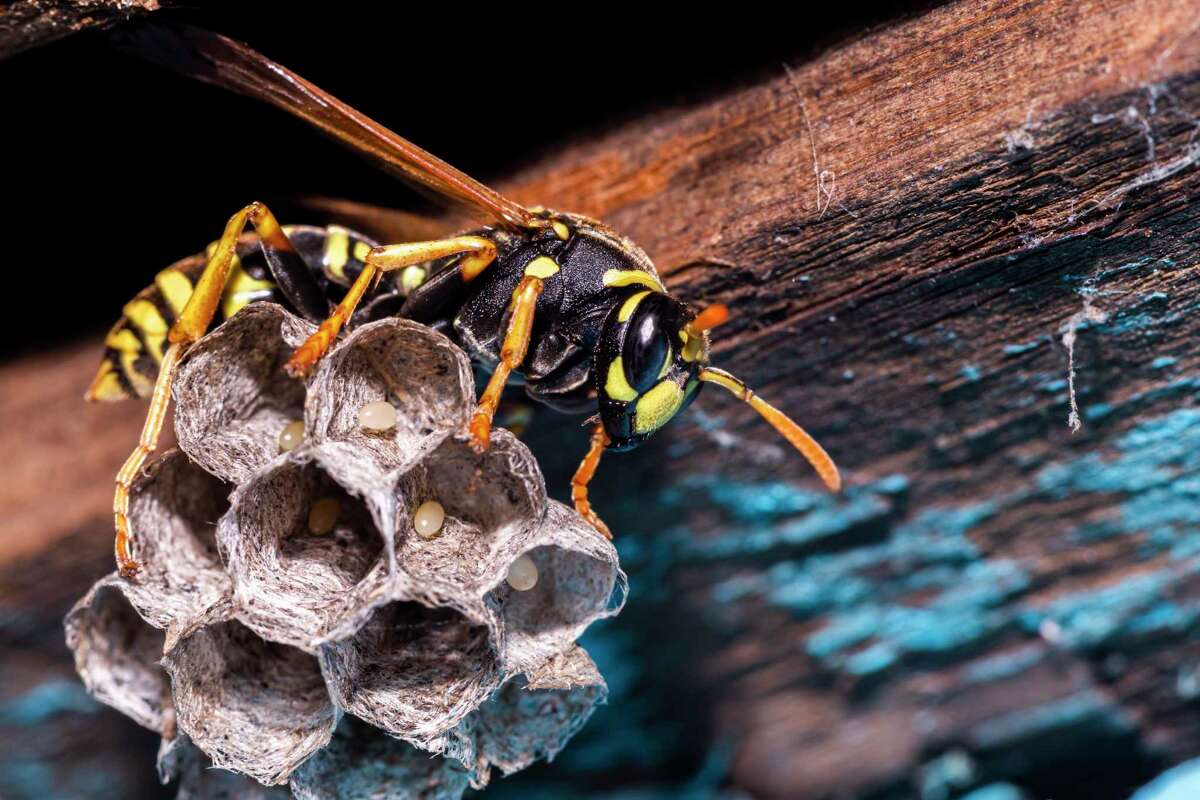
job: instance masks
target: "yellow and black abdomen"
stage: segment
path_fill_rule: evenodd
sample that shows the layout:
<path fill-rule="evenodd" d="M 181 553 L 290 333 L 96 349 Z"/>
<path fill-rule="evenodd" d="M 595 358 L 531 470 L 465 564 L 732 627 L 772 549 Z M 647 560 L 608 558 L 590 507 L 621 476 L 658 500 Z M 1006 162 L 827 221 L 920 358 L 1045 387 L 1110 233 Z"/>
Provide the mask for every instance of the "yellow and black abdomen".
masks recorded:
<path fill-rule="evenodd" d="M 153 284 L 140 292 L 124 306 L 122 316 L 109 332 L 105 340 L 105 352 L 98 371 L 85 397 L 94 401 L 113 401 L 132 396 L 148 397 L 151 393 L 166 346 L 166 333 L 190 297 L 196 280 L 202 271 L 206 260 L 204 256 L 196 256 L 176 263 L 159 273 Z"/>
<path fill-rule="evenodd" d="M 123 315 L 106 336 L 105 352 L 98 371 L 85 397 L 95 401 L 114 401 L 134 396 L 147 397 L 151 394 L 167 344 L 167 332 L 188 301 L 216 243 L 205 252 L 174 263 L 156 275 L 153 284 L 140 292 L 123 307 Z M 365 237 L 340 227 L 284 226 L 284 231 L 330 303 L 336 303 L 362 269 L 366 254 L 375 244 Z M 295 311 L 274 281 L 264 253 L 256 236 L 246 236 L 238 243 L 234 264 L 222 297 L 219 319 L 227 319 L 251 302 L 264 301 L 277 302 Z M 395 292 L 401 289 L 398 283 L 384 282 L 376 292 Z"/>

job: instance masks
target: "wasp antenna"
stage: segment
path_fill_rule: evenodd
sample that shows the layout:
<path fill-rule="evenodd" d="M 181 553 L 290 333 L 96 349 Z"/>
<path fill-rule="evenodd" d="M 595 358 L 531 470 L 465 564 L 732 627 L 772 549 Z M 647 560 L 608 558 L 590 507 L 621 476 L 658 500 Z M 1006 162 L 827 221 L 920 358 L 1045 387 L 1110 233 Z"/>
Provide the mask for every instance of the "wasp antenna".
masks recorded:
<path fill-rule="evenodd" d="M 723 324 L 729 319 L 730 313 L 726 305 L 719 303 L 715 303 L 703 309 L 687 326 L 690 332 L 696 334 L 709 330 Z"/>
<path fill-rule="evenodd" d="M 724 370 L 709 367 L 701 370 L 698 377 L 702 381 L 717 384 L 748 404 L 773 427 L 808 460 L 828 488 L 834 492 L 840 491 L 841 479 L 837 466 L 818 442 L 786 415 L 759 397 L 742 381 Z"/>

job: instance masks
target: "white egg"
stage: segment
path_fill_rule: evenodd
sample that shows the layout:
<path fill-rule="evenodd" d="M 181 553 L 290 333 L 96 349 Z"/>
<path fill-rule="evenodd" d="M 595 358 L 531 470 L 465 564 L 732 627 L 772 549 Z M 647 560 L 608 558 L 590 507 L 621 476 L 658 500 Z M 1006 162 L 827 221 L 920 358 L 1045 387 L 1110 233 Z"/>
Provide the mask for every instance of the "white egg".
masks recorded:
<path fill-rule="evenodd" d="M 441 504 L 433 500 L 427 500 L 416 509 L 413 520 L 414 527 L 418 535 L 425 539 L 432 539 L 440 533 L 445 519 L 445 511 Z"/>
<path fill-rule="evenodd" d="M 375 401 L 362 406 L 357 414 L 360 427 L 367 430 L 379 432 L 389 430 L 395 427 L 397 418 L 396 408 L 386 401 Z"/>
<path fill-rule="evenodd" d="M 304 437 L 305 431 L 305 426 L 303 420 L 296 420 L 291 422 L 283 428 L 279 435 L 278 442 L 278 447 L 281 452 L 287 452 L 293 450 L 300 444 Z"/>
<path fill-rule="evenodd" d="M 538 582 L 538 569 L 532 558 L 528 554 L 523 554 L 510 565 L 506 580 L 513 589 L 519 591 L 527 591 L 533 588 Z"/>

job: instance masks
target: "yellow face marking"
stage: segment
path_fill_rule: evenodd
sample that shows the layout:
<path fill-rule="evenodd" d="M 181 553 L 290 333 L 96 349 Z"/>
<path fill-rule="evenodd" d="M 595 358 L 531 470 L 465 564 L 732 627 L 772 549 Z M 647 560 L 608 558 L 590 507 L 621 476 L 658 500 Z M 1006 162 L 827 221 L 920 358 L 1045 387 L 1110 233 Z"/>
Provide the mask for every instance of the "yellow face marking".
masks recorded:
<path fill-rule="evenodd" d="M 570 232 L 567 226 L 563 223 L 559 221 L 554 221 L 552 224 L 552 228 L 559 239 L 564 241 L 569 240 Z"/>
<path fill-rule="evenodd" d="M 635 294 L 625 300 L 618 313 L 618 321 L 623 323 L 628 321 L 639 303 L 652 292 L 646 290 Z"/>
<path fill-rule="evenodd" d="M 148 300 L 142 299 L 136 299 L 126 304 L 123 310 L 130 323 L 142 333 L 152 357 L 157 361 L 161 361 L 165 341 L 169 326 L 156 306 Z"/>
<path fill-rule="evenodd" d="M 610 364 L 606 378 L 605 391 L 608 396 L 615 400 L 628 403 L 637 397 L 637 393 L 628 382 L 625 376 L 622 357 L 618 356 Z"/>
<path fill-rule="evenodd" d="M 181 313 L 193 291 L 192 283 L 187 276 L 177 269 L 169 269 L 159 272 L 155 279 L 155 284 L 172 310 L 177 315 Z"/>
<path fill-rule="evenodd" d="M 239 262 L 235 260 L 228 282 L 222 297 L 222 313 L 225 318 L 231 317 L 252 301 L 269 297 L 275 285 L 272 281 L 255 279 L 242 269 Z"/>
<path fill-rule="evenodd" d="M 541 256 L 532 260 L 526 267 L 524 273 L 527 276 L 532 276 L 544 280 L 558 273 L 560 269 L 559 265 L 552 259 L 546 256 Z"/>
<path fill-rule="evenodd" d="M 326 274 L 333 280 L 344 283 L 347 279 L 344 270 L 349 258 L 349 233 L 343 229 L 331 225 L 327 230 L 327 235 L 323 257 L 323 264 Z"/>
<path fill-rule="evenodd" d="M 645 393 L 638 401 L 635 407 L 634 432 L 641 434 L 651 432 L 659 428 L 672 418 L 682 405 L 684 394 L 680 387 L 673 381 L 663 380 Z"/>
<path fill-rule="evenodd" d="M 664 292 L 662 285 L 649 273 L 638 270 L 628 270 L 610 269 L 605 272 L 602 279 L 603 285 L 607 287 L 619 287 L 637 284 L 645 286 L 653 291 Z"/>
<path fill-rule="evenodd" d="M 353 252 L 353 256 L 357 261 L 365 263 L 367 256 L 372 249 L 370 245 L 362 241 L 358 241 L 354 243 Z"/>
<path fill-rule="evenodd" d="M 405 268 L 401 273 L 401 286 L 406 295 L 418 288 L 425 282 L 427 275 L 426 269 L 422 266 L 414 265 Z"/>

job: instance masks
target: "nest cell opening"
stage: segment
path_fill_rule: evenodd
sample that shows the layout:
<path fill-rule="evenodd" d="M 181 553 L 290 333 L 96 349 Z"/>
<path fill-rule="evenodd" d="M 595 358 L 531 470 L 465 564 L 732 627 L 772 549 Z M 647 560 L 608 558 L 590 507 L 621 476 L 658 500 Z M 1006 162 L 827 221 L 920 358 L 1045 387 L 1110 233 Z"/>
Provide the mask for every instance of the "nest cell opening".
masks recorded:
<path fill-rule="evenodd" d="M 217 522 L 229 507 L 229 485 L 194 464 L 180 450 L 171 450 L 153 463 L 132 486 L 129 517 L 135 557 L 143 567 L 143 573 L 126 589 L 129 599 L 139 611 L 159 627 L 166 627 L 184 620 L 214 603 L 226 590 L 228 582 L 225 576 L 216 536 Z"/>
<path fill-rule="evenodd" d="M 329 741 L 336 722 L 336 712 L 330 699 L 316 658 L 295 648 L 263 640 L 234 619 L 200 627 L 181 640 L 164 661 L 172 678 L 179 726 L 216 766 L 240 771 L 267 785 L 283 782 L 294 768 Z"/>
<path fill-rule="evenodd" d="M 222 528 L 221 538 L 229 554 L 229 568 L 240 610 L 239 618 L 264 637 L 315 652 L 314 642 L 336 626 L 348 610 L 347 606 L 364 583 L 385 581 L 384 540 L 365 502 L 347 492 L 316 464 L 286 461 L 265 472 L 239 492 L 235 519 Z M 327 506 L 334 506 L 333 519 L 316 519 L 329 514 Z"/>
<path fill-rule="evenodd" d="M 273 303 L 259 303 L 250 305 L 191 347 L 172 386 L 176 405 L 175 425 L 180 447 L 207 470 L 229 481 L 240 482 L 280 454 L 280 433 L 291 423 L 304 418 L 305 384 L 284 373 L 283 365 L 313 328 Z"/>
<path fill-rule="evenodd" d="M 524 552 L 537 566 L 538 579 L 532 588 L 522 591 L 515 590 L 507 580 L 502 581 L 489 593 L 489 598 L 501 608 L 510 636 L 523 635 L 533 637 L 561 632 L 586 624 L 606 612 L 613 587 L 611 566 L 600 559 L 552 545 L 543 545 Z"/>
<path fill-rule="evenodd" d="M 350 447 L 370 459 L 383 472 L 406 468 L 437 445 L 449 432 L 462 426 L 473 399 L 466 357 L 443 336 L 417 323 L 389 318 L 357 328 L 324 359 L 314 380 L 314 392 L 310 397 L 307 422 L 321 439 Z M 396 409 L 395 424 L 383 431 L 362 426 L 359 413 L 366 405 L 383 401 Z"/>
<path fill-rule="evenodd" d="M 397 484 L 399 561 L 403 570 L 419 581 L 447 585 L 450 591 L 484 592 L 478 585 L 483 577 L 503 567 L 496 560 L 540 521 L 545 504 L 545 493 L 531 456 L 507 431 L 495 430 L 489 451 L 477 455 L 465 440 L 447 438 L 431 456 L 403 477 Z M 422 537 L 414 527 L 414 512 L 429 499 L 440 503 L 446 514 L 441 530 L 434 537 Z"/>
<path fill-rule="evenodd" d="M 66 621 L 68 645 L 73 652 L 77 670 L 89 691 L 97 700 L 120 711 L 141 725 L 160 733 L 166 732 L 170 694 L 167 676 L 160 664 L 166 635 L 143 620 L 115 583 L 102 583 L 70 613 Z"/>

